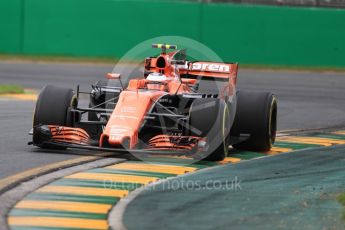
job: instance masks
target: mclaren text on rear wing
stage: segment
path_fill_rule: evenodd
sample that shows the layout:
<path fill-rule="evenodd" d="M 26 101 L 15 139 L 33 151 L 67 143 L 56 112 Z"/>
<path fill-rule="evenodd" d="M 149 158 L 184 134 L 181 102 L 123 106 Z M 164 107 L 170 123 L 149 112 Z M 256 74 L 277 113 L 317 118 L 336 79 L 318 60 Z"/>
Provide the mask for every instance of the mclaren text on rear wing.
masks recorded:
<path fill-rule="evenodd" d="M 228 79 L 232 77 L 232 78 L 237 79 L 238 65 L 237 63 L 228 63 L 206 62 L 189 62 L 185 69 L 180 69 L 180 72 L 184 75 L 189 75 L 186 77 L 190 77 L 193 78 L 199 76 L 206 77 L 210 77 Z"/>

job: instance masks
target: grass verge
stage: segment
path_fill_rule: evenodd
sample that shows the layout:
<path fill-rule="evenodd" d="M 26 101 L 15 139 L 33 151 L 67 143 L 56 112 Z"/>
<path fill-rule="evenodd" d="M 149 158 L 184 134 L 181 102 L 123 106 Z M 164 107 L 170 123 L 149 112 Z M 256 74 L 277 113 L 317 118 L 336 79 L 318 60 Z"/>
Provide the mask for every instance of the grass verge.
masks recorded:
<path fill-rule="evenodd" d="M 345 219 L 345 193 L 340 194 L 337 198 L 338 202 L 342 204 L 343 206 L 343 212 L 342 217 L 344 221 Z"/>
<path fill-rule="evenodd" d="M 23 94 L 24 92 L 24 88 L 20 86 L 14 85 L 0 85 L 0 95 L 3 94 Z"/>

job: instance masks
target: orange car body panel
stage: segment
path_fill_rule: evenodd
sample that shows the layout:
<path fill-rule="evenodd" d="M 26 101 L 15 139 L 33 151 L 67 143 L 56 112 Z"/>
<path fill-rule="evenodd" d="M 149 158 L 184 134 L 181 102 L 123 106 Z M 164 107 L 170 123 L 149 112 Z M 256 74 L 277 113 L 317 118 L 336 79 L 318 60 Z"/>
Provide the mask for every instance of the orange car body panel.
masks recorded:
<path fill-rule="evenodd" d="M 109 119 L 107 124 L 100 139 L 100 148 L 104 142 L 104 138 L 108 138 L 108 143 L 111 145 L 121 145 L 127 140 L 129 143 L 129 148 L 134 148 L 138 142 L 138 131 L 145 118 L 145 115 L 151 107 L 155 100 L 165 94 L 163 91 L 143 91 L 143 92 L 128 90 L 126 90 L 121 93 L 117 105 Z"/>
<path fill-rule="evenodd" d="M 173 94 L 190 93 L 191 91 L 189 87 L 185 83 L 181 83 L 172 79 L 163 82 L 159 85 L 159 89 L 150 90 L 150 81 L 143 79 L 134 79 L 136 80 L 131 80 L 127 89 L 121 93 L 115 109 L 110 117 L 101 137 L 99 142 L 101 148 L 105 138 L 107 138 L 109 145 L 123 145 L 127 139 L 129 145 L 125 147 L 132 149 L 138 144 L 138 132 L 145 119 L 145 116 L 159 98 L 167 94 Z"/>

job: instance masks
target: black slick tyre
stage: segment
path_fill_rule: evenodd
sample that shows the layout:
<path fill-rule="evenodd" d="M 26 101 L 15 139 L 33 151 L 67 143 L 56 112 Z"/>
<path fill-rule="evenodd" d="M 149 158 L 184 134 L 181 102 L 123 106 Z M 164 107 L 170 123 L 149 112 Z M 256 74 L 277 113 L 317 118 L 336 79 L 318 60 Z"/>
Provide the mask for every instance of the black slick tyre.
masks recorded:
<path fill-rule="evenodd" d="M 208 147 L 207 154 L 203 156 L 203 160 L 212 161 L 220 161 L 224 159 L 227 155 L 229 147 L 230 115 L 228 105 L 223 101 L 219 99 L 215 98 L 210 98 L 206 99 L 196 99 L 192 104 L 190 111 L 190 119 L 189 123 L 190 127 L 190 134 L 194 136 L 207 137 Z"/>
<path fill-rule="evenodd" d="M 35 135 L 35 127 L 39 125 L 52 125 L 67 126 L 71 125 L 70 122 L 71 119 L 68 116 L 68 109 L 75 103 L 77 103 L 73 93 L 72 89 L 63 88 L 55 86 L 47 85 L 41 91 L 39 95 L 37 100 L 33 118 L 33 125 L 34 129 L 33 136 L 33 143 L 37 145 L 42 148 L 55 149 L 57 148 L 50 145 L 44 144 L 40 145 L 37 139 L 37 135 Z"/>
<path fill-rule="evenodd" d="M 246 141 L 233 145 L 234 148 L 241 150 L 266 151 L 270 150 L 275 141 L 277 128 L 277 102 L 276 98 L 272 93 L 266 92 L 259 92 L 239 91 L 237 95 L 237 108 L 234 123 L 231 132 L 231 136 L 238 136 L 242 134 L 248 134 L 251 136 Z"/>

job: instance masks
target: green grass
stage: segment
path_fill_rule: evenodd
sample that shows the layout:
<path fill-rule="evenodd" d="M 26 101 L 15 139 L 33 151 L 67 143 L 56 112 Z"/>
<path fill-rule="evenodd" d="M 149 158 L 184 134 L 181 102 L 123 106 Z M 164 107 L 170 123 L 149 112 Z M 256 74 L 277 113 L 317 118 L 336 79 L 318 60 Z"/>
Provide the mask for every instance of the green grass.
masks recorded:
<path fill-rule="evenodd" d="M 344 206 L 343 210 L 343 214 L 342 217 L 345 221 L 345 193 L 340 194 L 337 198 L 338 202 L 342 204 Z"/>
<path fill-rule="evenodd" d="M 0 85 L 0 95 L 3 94 L 23 94 L 24 92 L 24 91 L 23 87 L 15 85 Z"/>

